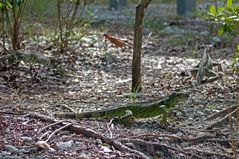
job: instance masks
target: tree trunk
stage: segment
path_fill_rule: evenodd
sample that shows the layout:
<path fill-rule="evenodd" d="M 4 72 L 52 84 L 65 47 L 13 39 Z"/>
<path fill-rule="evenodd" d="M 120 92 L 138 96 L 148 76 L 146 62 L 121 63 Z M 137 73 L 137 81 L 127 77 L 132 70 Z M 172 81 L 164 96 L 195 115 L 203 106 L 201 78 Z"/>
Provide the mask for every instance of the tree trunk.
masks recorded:
<path fill-rule="evenodd" d="M 133 53 L 132 72 L 132 86 L 131 91 L 132 93 L 141 91 L 141 60 L 142 42 L 142 33 L 144 14 L 145 9 L 146 9 L 151 1 L 152 0 L 141 0 L 137 7 L 136 8 L 135 24 L 134 29 L 134 40 Z"/>

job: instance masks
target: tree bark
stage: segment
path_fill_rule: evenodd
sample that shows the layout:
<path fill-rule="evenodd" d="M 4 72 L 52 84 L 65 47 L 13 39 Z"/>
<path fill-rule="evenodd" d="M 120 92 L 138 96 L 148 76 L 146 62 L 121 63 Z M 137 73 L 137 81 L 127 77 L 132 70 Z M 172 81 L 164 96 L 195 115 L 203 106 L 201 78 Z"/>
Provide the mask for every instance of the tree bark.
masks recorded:
<path fill-rule="evenodd" d="M 131 91 L 132 93 L 136 92 L 140 92 L 142 88 L 141 87 L 142 83 L 141 78 L 141 60 L 142 42 L 142 32 L 143 26 L 144 12 L 145 10 L 148 6 L 151 1 L 152 0 L 141 0 L 139 4 L 137 5 L 136 10 L 135 20 L 134 33 L 134 40 L 133 53 L 132 72 L 132 84 Z"/>

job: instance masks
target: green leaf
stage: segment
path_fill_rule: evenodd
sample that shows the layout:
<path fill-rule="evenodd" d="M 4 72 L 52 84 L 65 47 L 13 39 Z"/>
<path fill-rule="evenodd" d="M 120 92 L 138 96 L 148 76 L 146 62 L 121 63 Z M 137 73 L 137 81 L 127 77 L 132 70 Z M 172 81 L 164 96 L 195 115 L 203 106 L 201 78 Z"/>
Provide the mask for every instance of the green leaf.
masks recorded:
<path fill-rule="evenodd" d="M 227 0 L 227 6 L 228 8 L 232 8 L 233 2 L 233 0 Z"/>
<path fill-rule="evenodd" d="M 213 4 L 210 8 L 210 11 L 213 16 L 216 16 L 216 8 Z"/>
<path fill-rule="evenodd" d="M 221 14 L 225 9 L 224 7 L 220 7 L 217 12 L 219 13 L 217 14 Z"/>
<path fill-rule="evenodd" d="M 222 26 L 218 31 L 218 35 L 221 36 L 224 34 L 224 28 Z"/>

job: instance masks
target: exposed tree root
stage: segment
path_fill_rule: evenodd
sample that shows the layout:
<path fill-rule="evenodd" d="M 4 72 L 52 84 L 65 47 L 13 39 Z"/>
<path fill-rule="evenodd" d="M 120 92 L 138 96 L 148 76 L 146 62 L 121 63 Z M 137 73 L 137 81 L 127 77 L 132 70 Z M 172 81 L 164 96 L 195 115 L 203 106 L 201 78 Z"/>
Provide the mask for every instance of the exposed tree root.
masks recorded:
<path fill-rule="evenodd" d="M 69 125 L 68 126 L 69 122 L 62 122 L 63 127 L 64 126 L 67 126 L 69 130 L 70 130 L 76 133 L 80 134 L 84 134 L 84 135 L 89 137 L 98 138 L 102 140 L 104 142 L 110 145 L 111 145 L 118 150 L 124 152 L 131 153 L 140 158 L 145 159 L 149 159 L 149 157 L 144 154 L 143 153 L 136 150 L 134 150 L 125 146 L 119 142 L 110 138 L 103 136 L 91 129 L 82 127 L 74 123 L 74 124 Z M 59 124 L 59 120 L 43 115 L 35 113 L 31 113 L 33 114 L 29 114 L 29 117 L 33 118 L 38 119 L 45 122 L 56 123 L 58 122 Z"/>

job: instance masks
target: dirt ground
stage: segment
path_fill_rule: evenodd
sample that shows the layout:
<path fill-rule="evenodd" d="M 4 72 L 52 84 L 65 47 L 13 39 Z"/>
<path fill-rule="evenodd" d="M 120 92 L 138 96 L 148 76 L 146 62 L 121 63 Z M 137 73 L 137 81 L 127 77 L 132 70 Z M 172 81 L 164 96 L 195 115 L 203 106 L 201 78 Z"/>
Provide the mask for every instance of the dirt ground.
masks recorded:
<path fill-rule="evenodd" d="M 238 117 L 227 118 L 230 108 L 224 113 L 208 118 L 212 115 L 229 107 L 233 108 L 237 106 L 238 88 L 238 74 L 232 72 L 231 65 L 231 58 L 233 50 L 234 38 L 228 35 L 224 37 L 217 37 L 216 29 L 211 27 L 211 23 L 201 18 L 184 18 L 176 16 L 174 4 L 166 5 L 152 6 L 148 9 L 146 14 L 143 45 L 142 66 L 142 76 L 143 84 L 142 95 L 138 98 L 126 98 L 125 93 L 130 93 L 132 52 L 132 48 L 117 48 L 102 36 L 106 32 L 125 41 L 131 45 L 133 41 L 133 32 L 134 10 L 133 6 L 125 10 L 117 11 L 110 11 L 105 7 L 90 6 L 95 16 L 91 23 L 91 27 L 86 30 L 76 30 L 80 34 L 85 33 L 80 39 L 73 40 L 67 53 L 63 55 L 56 54 L 47 36 L 40 34 L 24 39 L 21 52 L 34 52 L 43 54 L 54 59 L 51 66 L 46 66 L 36 63 L 29 64 L 21 62 L 16 65 L 10 64 L 8 60 L 1 60 L 0 75 L 0 158 L 22 159 L 29 158 L 33 159 L 88 158 L 159 158 L 170 159 L 207 158 L 216 159 L 233 158 L 233 153 L 238 152 L 237 146 L 239 137 L 238 130 Z M 99 119 L 65 120 L 48 127 L 47 126 L 59 120 L 54 114 L 60 112 L 66 112 L 72 109 L 76 111 L 85 111 L 102 109 L 134 102 L 142 102 L 160 99 L 167 95 L 178 91 L 187 92 L 191 95 L 188 100 L 177 105 L 170 115 L 167 125 L 163 125 L 158 118 L 137 120 L 131 128 L 112 123 L 110 119 Z M 198 64 L 207 45 L 213 45 L 212 58 L 221 64 L 223 69 L 223 78 L 213 82 L 200 85 L 196 85 L 193 79 L 186 81 L 181 72 L 194 67 Z M 1 59 L 7 56 L 2 52 Z M 225 119 L 217 124 L 212 124 L 225 118 Z M 73 122 L 73 129 L 72 125 L 64 126 Z"/>

